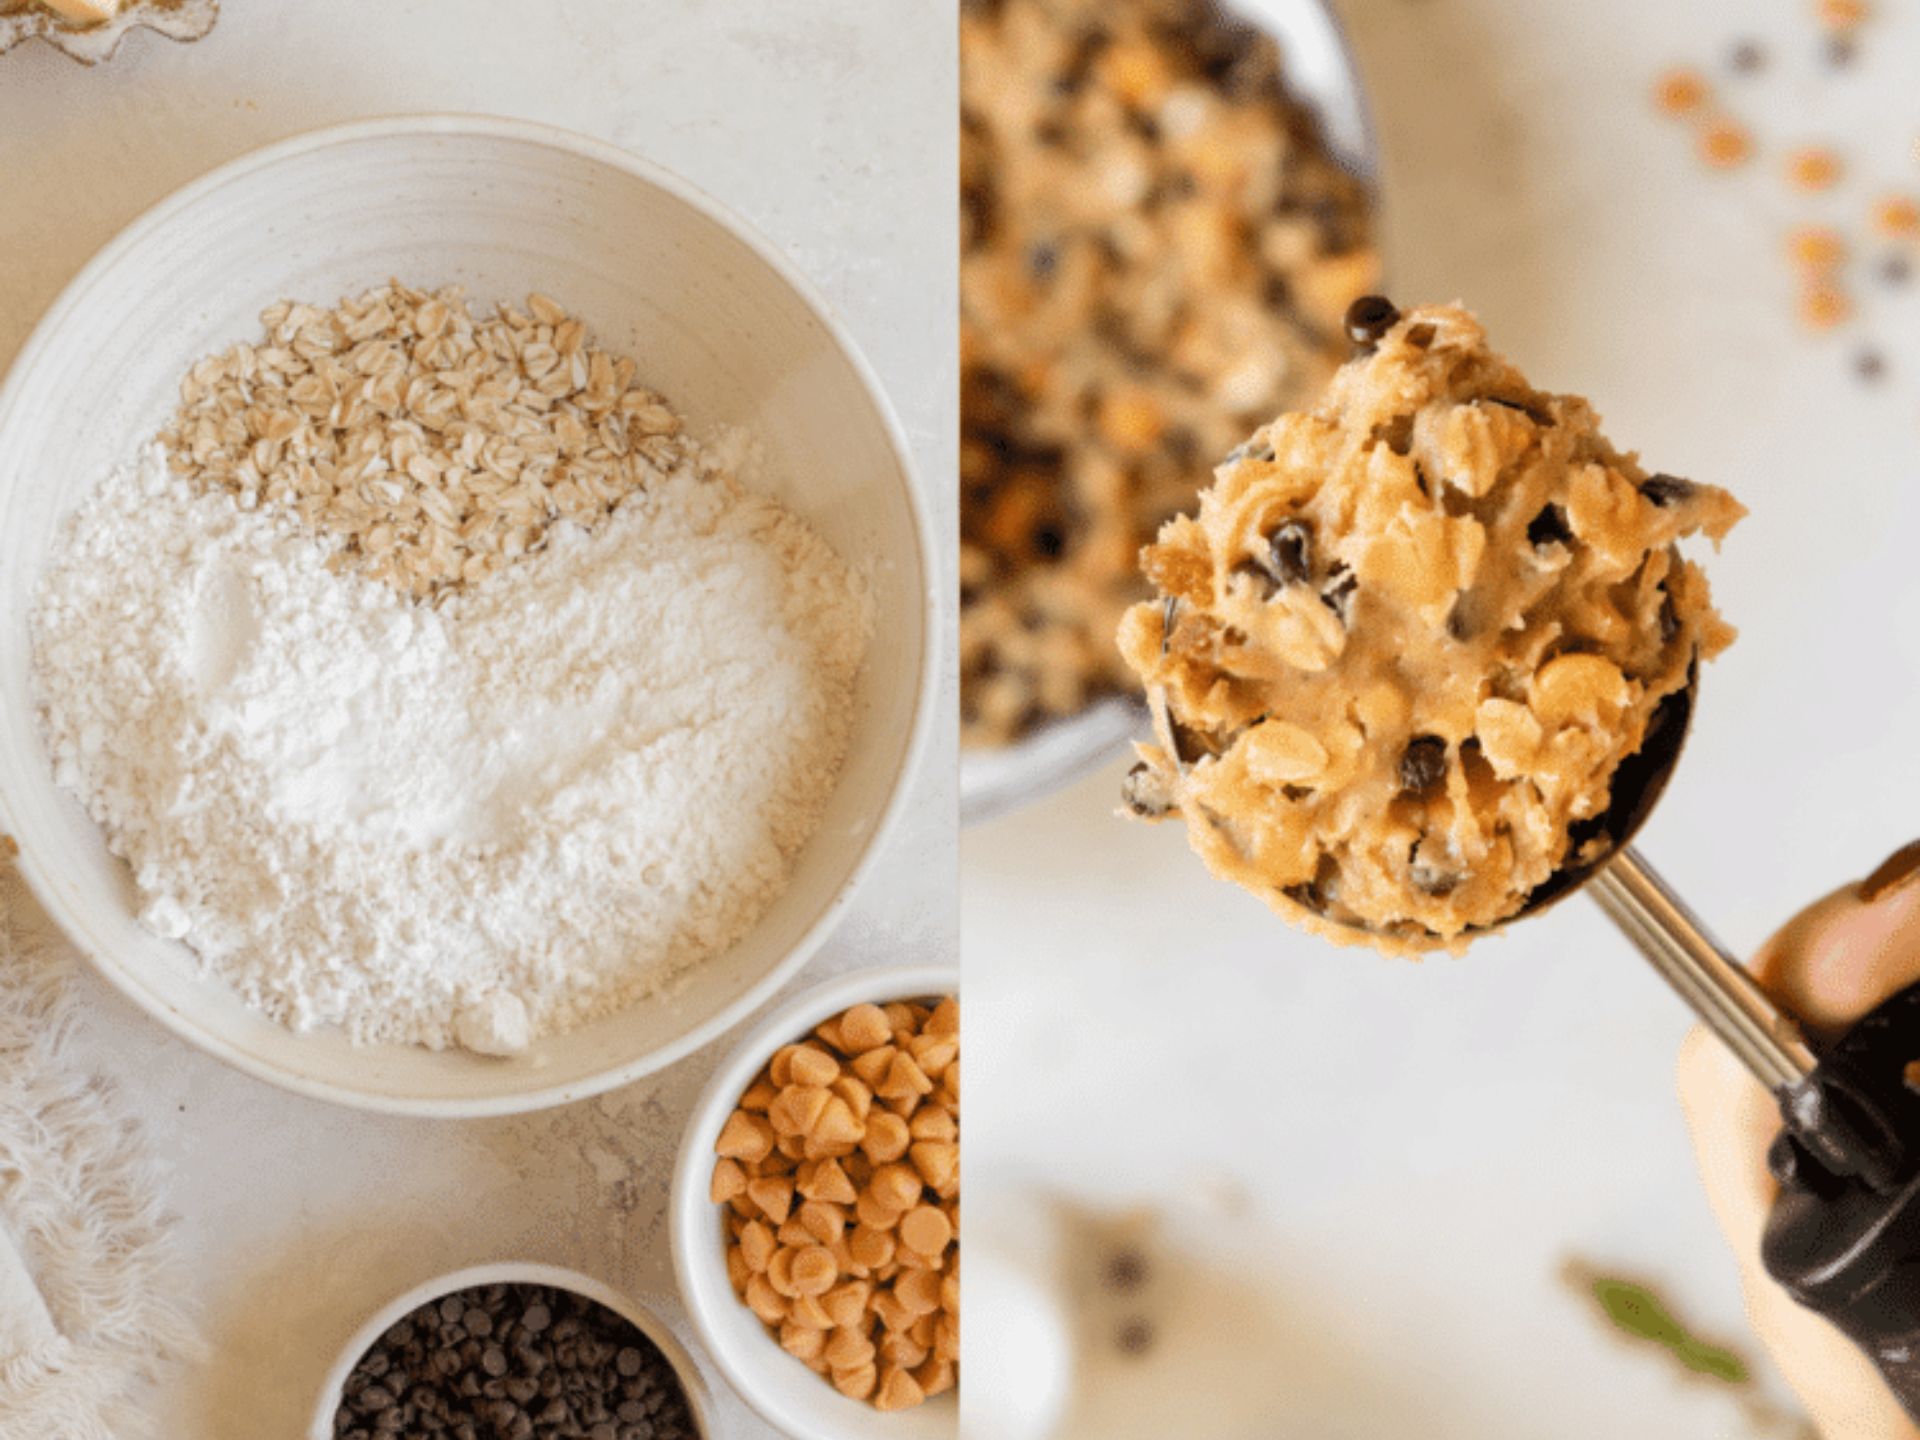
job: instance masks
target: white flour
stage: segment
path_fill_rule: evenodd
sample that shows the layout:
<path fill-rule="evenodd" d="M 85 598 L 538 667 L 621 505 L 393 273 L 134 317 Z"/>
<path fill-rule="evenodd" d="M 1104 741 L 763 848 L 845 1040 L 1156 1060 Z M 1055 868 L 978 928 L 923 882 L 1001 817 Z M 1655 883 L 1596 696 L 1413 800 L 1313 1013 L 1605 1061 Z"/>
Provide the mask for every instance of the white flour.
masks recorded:
<path fill-rule="evenodd" d="M 852 686 L 872 627 L 866 590 L 819 537 L 774 502 L 683 470 L 630 499 L 593 535 L 561 525 L 549 547 L 432 611 L 373 581 L 327 571 L 322 546 L 281 512 L 242 511 L 230 496 L 197 494 L 171 475 L 157 446 L 105 480 L 74 517 L 36 595 L 35 677 L 57 780 L 77 794 L 133 869 L 150 929 L 188 941 L 204 962 L 268 1015 L 297 1028 L 339 1024 L 352 1038 L 504 1050 L 625 1006 L 738 940 L 779 895 L 836 782 L 849 736 Z"/>

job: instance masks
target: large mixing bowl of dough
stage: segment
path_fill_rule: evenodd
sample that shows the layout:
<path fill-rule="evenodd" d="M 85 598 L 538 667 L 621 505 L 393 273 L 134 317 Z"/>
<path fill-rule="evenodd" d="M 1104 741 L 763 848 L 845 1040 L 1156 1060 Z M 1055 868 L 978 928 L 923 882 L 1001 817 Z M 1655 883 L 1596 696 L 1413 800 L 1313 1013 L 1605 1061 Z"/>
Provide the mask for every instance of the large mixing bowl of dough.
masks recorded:
<path fill-rule="evenodd" d="M 19 842 L 21 871 L 49 913 L 110 982 L 164 1025 L 221 1060 L 300 1093 L 372 1109 L 439 1116 L 499 1113 L 557 1104 L 624 1083 L 687 1054 L 750 1013 L 803 965 L 846 911 L 892 824 L 927 731 L 937 662 L 929 521 L 900 430 L 872 372 L 823 302 L 771 245 L 686 182 L 609 145 L 532 124 L 486 118 L 425 116 L 357 123 L 286 141 L 214 171 L 135 222 L 80 273 L 29 338 L 0 395 L 0 831 Z M 872 583 L 878 624 L 858 688 L 851 749 L 837 789 L 785 892 L 739 944 L 690 971 L 674 990 L 502 1060 L 402 1046 L 356 1046 L 335 1032 L 294 1033 L 262 1017 L 219 982 L 200 976 L 189 950 L 138 925 L 134 881 L 74 797 L 57 787 L 41 741 L 30 683 L 29 600 L 63 520 L 89 487 L 160 428 L 187 365 L 255 332 L 258 312 L 283 296 L 334 301 L 392 277 L 462 284 L 473 297 L 563 296 L 616 351 L 639 355 L 697 433 L 731 426 L 773 438 L 756 484 L 802 516 Z"/>
<path fill-rule="evenodd" d="M 1108 696 L 1078 714 L 1044 724 L 1008 746 L 969 748 L 962 755 L 960 785 L 963 824 L 975 824 L 1032 802 L 1120 759 L 1131 739 L 1148 734 L 1145 708 L 1135 698 Z M 1224 9 L 1267 30 L 1280 43 L 1289 92 L 1316 116 L 1322 137 L 1332 157 L 1371 186 L 1378 207 L 1379 158 L 1375 133 L 1358 66 L 1339 20 L 1321 0 L 1222 0 Z M 1210 478 L 1203 470 L 1194 476 L 1196 492 Z"/>

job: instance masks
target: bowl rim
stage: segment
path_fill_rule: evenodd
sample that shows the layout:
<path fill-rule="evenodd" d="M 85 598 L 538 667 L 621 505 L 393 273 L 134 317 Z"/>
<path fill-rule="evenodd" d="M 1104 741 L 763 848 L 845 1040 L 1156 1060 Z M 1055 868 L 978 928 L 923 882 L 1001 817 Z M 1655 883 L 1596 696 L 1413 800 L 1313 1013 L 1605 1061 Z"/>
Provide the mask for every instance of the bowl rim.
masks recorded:
<path fill-rule="evenodd" d="M 766 1421 L 799 1440 L 850 1440 L 845 1435 L 816 1430 L 772 1400 L 757 1378 L 758 1366 L 744 1361 L 724 1337 L 709 1303 L 739 1306 L 726 1277 L 724 1255 L 706 1232 L 714 1209 L 708 1194 L 714 1143 L 724 1122 L 756 1072 L 780 1046 L 795 1041 L 828 1017 L 855 1004 L 961 994 L 961 969 L 957 963 L 929 963 L 859 969 L 831 978 L 783 1001 L 741 1037 L 705 1083 L 684 1123 L 668 1198 L 670 1247 L 683 1307 L 705 1351 L 743 1400 Z M 769 1357 L 792 1361 L 769 1340 Z"/>
<path fill-rule="evenodd" d="M 333 1440 L 333 1420 L 340 1403 L 342 1387 L 361 1356 L 395 1322 L 431 1300 L 463 1290 L 494 1284 L 535 1284 L 576 1293 L 627 1319 L 661 1351 L 678 1378 L 702 1440 L 719 1440 L 713 1427 L 712 1398 L 704 1375 L 692 1352 L 659 1316 L 602 1280 L 570 1268 L 539 1262 L 500 1261 L 462 1267 L 416 1285 L 377 1308 L 348 1339 L 320 1386 L 308 1434 L 311 1440 Z"/>
<path fill-rule="evenodd" d="M 235 180 L 324 149 L 398 137 L 481 137 L 547 147 L 619 171 L 680 201 L 739 240 L 805 306 L 852 369 L 872 404 L 904 488 L 922 579 L 922 651 L 909 734 L 884 807 L 866 837 L 851 871 L 803 934 L 774 967 L 699 1025 L 643 1056 L 572 1081 L 538 1085 L 493 1096 L 424 1098 L 380 1094 L 319 1080 L 255 1057 L 153 995 L 65 903 L 30 847 L 23 846 L 13 862 L 33 895 L 65 937 L 118 992 L 180 1039 L 232 1067 L 292 1093 L 369 1112 L 439 1118 L 469 1118 L 525 1113 L 597 1095 L 666 1068 L 733 1028 L 801 970 L 839 924 L 867 881 L 905 812 L 910 784 L 925 766 L 942 663 L 942 569 L 936 564 L 931 515 L 907 437 L 886 388 L 846 325 L 816 286 L 758 229 L 688 180 L 610 142 L 540 122 L 475 113 L 431 112 L 367 118 L 316 128 L 249 151 L 173 191 L 128 223 L 74 275 L 32 329 L 0 383 L 0 434 L 12 426 L 25 380 L 59 332 L 80 312 L 102 277 L 176 217 Z M 18 833 L 4 787 L 0 787 L 0 833 Z"/>

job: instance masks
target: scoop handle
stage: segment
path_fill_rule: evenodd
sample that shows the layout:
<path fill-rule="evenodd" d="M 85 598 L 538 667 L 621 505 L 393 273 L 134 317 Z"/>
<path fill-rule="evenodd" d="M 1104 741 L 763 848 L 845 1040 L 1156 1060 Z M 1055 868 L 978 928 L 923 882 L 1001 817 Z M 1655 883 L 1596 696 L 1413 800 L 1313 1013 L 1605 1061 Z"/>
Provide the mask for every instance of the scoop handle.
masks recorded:
<path fill-rule="evenodd" d="M 1768 1157 L 1780 1188 L 1762 1241 L 1762 1258 L 1770 1274 L 1801 1303 L 1830 1319 L 1871 1359 L 1906 1412 L 1920 1422 L 1920 1095 L 1908 1082 L 1909 1067 L 1920 1057 L 1920 984 L 1901 992 L 1816 1055 L 1795 1020 L 1780 1008 L 1638 852 L 1628 846 L 1594 875 L 1587 892 L 1706 1024 L 1776 1097 L 1785 1124 Z"/>
<path fill-rule="evenodd" d="M 1799 1084 L 1811 1074 L 1817 1063 L 1796 1022 L 1782 1011 L 1639 853 L 1629 845 L 1616 853 L 1592 878 L 1587 889 L 1600 906 L 1704 1022 L 1772 1093 Z"/>

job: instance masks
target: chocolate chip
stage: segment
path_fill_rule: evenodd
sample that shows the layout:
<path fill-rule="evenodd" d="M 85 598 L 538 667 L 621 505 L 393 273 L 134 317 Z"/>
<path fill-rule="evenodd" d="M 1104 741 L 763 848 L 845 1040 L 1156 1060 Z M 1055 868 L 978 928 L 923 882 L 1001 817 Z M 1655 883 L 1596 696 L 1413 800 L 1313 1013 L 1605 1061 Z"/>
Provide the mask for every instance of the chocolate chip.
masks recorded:
<path fill-rule="evenodd" d="M 1376 347 L 1400 320 L 1401 314 L 1389 299 L 1378 295 L 1367 295 L 1354 300 L 1346 312 L 1344 324 L 1347 335 L 1354 344 L 1369 349 Z"/>
<path fill-rule="evenodd" d="M 1895 286 L 1903 286 L 1909 282 L 1912 276 L 1912 261 L 1905 255 L 1897 252 L 1886 255 L 1880 263 L 1879 270 L 1880 277 L 1885 283 Z"/>
<path fill-rule="evenodd" d="M 1375 428 L 1374 437 L 1385 443 L 1394 454 L 1405 457 L 1411 451 L 1414 433 L 1414 417 L 1410 414 L 1397 416 Z"/>
<path fill-rule="evenodd" d="M 1690 481 L 1665 473 L 1659 473 L 1650 477 L 1639 486 L 1640 493 L 1657 506 L 1665 507 L 1688 500 L 1696 493 L 1696 486 Z"/>
<path fill-rule="evenodd" d="M 1352 601 L 1358 585 L 1357 579 L 1344 563 L 1337 563 L 1330 572 L 1327 586 L 1322 590 L 1321 600 L 1339 617 L 1343 624 L 1350 624 Z"/>
<path fill-rule="evenodd" d="M 1549 503 L 1529 522 L 1526 533 L 1529 543 L 1537 549 L 1552 544 L 1569 544 L 1573 537 L 1564 511 L 1558 504 Z"/>
<path fill-rule="evenodd" d="M 1145 1257 L 1136 1249 L 1128 1248 L 1116 1251 L 1109 1259 L 1103 1270 L 1102 1279 L 1108 1289 L 1121 1294 L 1134 1293 L 1145 1283 L 1149 1268 Z"/>
<path fill-rule="evenodd" d="M 1152 1348 L 1156 1338 L 1156 1333 L 1151 1323 L 1142 1317 L 1131 1317 L 1121 1323 L 1115 1333 L 1115 1344 L 1120 1353 L 1132 1357 L 1142 1356 Z"/>
<path fill-rule="evenodd" d="M 1308 581 L 1312 573 L 1312 531 L 1303 522 L 1289 520 L 1274 529 L 1261 560 L 1268 573 L 1282 586 Z"/>
<path fill-rule="evenodd" d="M 1865 349 L 1856 354 L 1853 364 L 1854 371 L 1861 380 L 1871 383 L 1883 378 L 1887 369 L 1887 363 L 1883 355 L 1877 350 Z"/>
<path fill-rule="evenodd" d="M 1043 281 L 1051 279 L 1057 269 L 1059 260 L 1059 251 L 1055 245 L 1044 242 L 1038 242 L 1029 247 L 1027 254 L 1027 264 L 1029 272 L 1034 279 Z"/>
<path fill-rule="evenodd" d="M 1066 537 L 1062 528 L 1056 524 L 1048 523 L 1037 526 L 1032 532 L 1031 542 L 1036 553 L 1049 558 L 1057 558 L 1064 552 L 1066 545 Z"/>
<path fill-rule="evenodd" d="M 1823 47 L 1823 57 L 1830 66 L 1837 69 L 1850 67 L 1858 57 L 1858 42 L 1853 36 L 1842 34 L 1836 34 L 1828 37 Z"/>
<path fill-rule="evenodd" d="M 385 1332 L 346 1380 L 333 1432 L 364 1437 L 445 1435 L 460 1440 L 532 1440 L 537 1435 L 583 1440 L 620 1405 L 634 1440 L 692 1440 L 692 1418 L 677 1376 L 658 1349 L 623 1318 L 582 1297 L 547 1287 L 502 1285 L 473 1288 L 429 1303 Z M 628 1432 L 611 1426 L 613 1440 Z"/>
<path fill-rule="evenodd" d="M 1752 74 L 1764 69 L 1767 57 L 1764 48 L 1756 41 L 1749 39 L 1736 43 L 1729 53 L 1728 63 L 1734 72 L 1741 74 Z"/>
<path fill-rule="evenodd" d="M 1398 768 L 1400 782 L 1404 789 L 1415 794 L 1423 793 L 1444 779 L 1448 766 L 1448 745 L 1444 738 L 1432 735 L 1421 735 L 1411 740 L 1402 754 Z"/>
<path fill-rule="evenodd" d="M 1142 818 L 1155 819 L 1163 817 L 1171 811 L 1173 804 L 1166 777 L 1143 761 L 1135 764 L 1128 772 L 1122 783 L 1121 792 L 1123 802 L 1132 813 Z"/>

